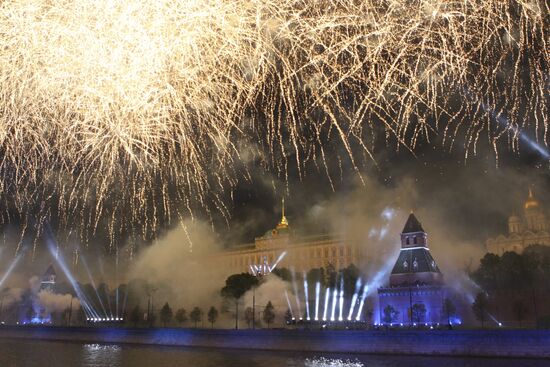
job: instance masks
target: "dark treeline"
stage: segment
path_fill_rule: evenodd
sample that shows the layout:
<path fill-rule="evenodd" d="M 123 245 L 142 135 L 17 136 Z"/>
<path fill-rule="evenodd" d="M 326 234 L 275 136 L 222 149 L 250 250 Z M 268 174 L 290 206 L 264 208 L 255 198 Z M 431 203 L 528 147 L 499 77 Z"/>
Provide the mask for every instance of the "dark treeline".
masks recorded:
<path fill-rule="evenodd" d="M 506 252 L 501 256 L 490 253 L 487 254 L 481 259 L 479 268 L 470 274 L 471 278 L 482 288 L 487 291 L 502 290 L 529 290 L 533 288 L 541 289 L 550 289 L 550 247 L 537 245 L 528 247 L 522 254 L 511 252 Z"/>
<path fill-rule="evenodd" d="M 550 327 L 550 299 L 549 295 L 550 285 L 550 246 L 533 245 L 525 249 L 523 253 L 509 252 L 499 255 L 488 253 L 481 259 L 479 268 L 470 273 L 470 277 L 483 291 L 478 293 L 473 306 L 473 310 L 481 326 L 489 320 L 489 314 L 494 315 L 498 321 L 502 321 L 507 327 Z"/>

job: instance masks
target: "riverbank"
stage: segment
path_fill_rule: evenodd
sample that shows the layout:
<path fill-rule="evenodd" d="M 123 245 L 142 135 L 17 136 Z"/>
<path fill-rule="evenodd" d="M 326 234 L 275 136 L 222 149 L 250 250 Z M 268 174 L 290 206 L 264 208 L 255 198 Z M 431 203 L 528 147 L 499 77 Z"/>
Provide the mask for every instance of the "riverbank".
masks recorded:
<path fill-rule="evenodd" d="M 4 326 L 0 328 L 0 338 L 32 339 L 97 343 L 149 344 L 156 345 L 261 350 L 347 353 L 463 356 L 482 357 L 550 358 L 550 330 L 458 330 L 448 331 L 436 330 L 432 331 L 410 330 L 370 331 L 348 330 L 335 331 L 315 330 L 236 330 L 180 329 L 100 328 L 23 327 Z"/>

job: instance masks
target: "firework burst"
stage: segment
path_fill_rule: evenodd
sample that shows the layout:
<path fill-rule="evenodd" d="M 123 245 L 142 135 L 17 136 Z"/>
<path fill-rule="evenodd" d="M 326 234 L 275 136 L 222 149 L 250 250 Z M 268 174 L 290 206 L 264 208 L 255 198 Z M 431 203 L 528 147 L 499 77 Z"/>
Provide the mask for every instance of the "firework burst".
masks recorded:
<path fill-rule="evenodd" d="M 127 0 L 5 0 L 0 3 L 0 143 L 4 222 L 18 217 L 24 228 L 31 226 L 40 234 L 45 223 L 57 217 L 56 226 L 69 234 L 76 229 L 84 242 L 100 228 L 107 228 L 113 246 L 120 234 L 129 233 L 147 239 L 157 232 L 159 223 L 175 221 L 190 213 L 193 203 L 213 202 L 220 211 L 228 213 L 216 190 L 233 186 L 239 177 L 234 166 L 244 160 L 243 145 L 257 154 L 267 166 L 284 175 L 289 164 L 295 164 L 300 172 L 309 164 L 327 164 L 326 141 L 337 141 L 356 170 L 361 157 L 371 157 L 374 140 L 391 138 L 413 151 L 419 139 L 428 140 L 437 132 L 450 148 L 458 135 L 465 137 L 465 152 L 472 152 L 482 135 L 494 146 L 503 139 L 517 150 L 519 132 L 530 127 L 540 142 L 548 143 L 548 8 L 544 1 L 459 0 L 358 0 Z M 491 107 L 493 114 L 507 113 L 508 123 L 495 126 L 480 105 Z"/>

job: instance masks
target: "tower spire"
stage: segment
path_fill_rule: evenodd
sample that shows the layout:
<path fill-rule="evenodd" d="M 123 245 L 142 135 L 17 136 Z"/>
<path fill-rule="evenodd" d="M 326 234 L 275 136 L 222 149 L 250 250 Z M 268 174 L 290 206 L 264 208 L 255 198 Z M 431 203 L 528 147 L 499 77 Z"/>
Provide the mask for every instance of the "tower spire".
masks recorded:
<path fill-rule="evenodd" d="M 277 226 L 277 229 L 288 228 L 289 224 L 287 219 L 285 215 L 285 204 L 284 195 L 282 198 L 282 212 L 281 219 Z"/>

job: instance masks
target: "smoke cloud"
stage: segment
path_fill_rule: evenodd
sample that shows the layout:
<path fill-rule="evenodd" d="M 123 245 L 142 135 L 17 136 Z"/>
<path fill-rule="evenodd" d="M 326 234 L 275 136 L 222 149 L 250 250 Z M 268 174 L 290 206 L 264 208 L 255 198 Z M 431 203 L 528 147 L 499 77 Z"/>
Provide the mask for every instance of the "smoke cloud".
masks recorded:
<path fill-rule="evenodd" d="M 129 279 L 142 279 L 154 285 L 155 289 L 154 293 L 155 303 L 159 308 L 167 301 L 173 309 L 184 307 L 188 312 L 194 307 L 199 306 L 205 314 L 210 306 L 214 306 L 220 309 L 222 304 L 220 292 L 229 273 L 227 268 L 212 265 L 212 258 L 221 249 L 216 236 L 208 224 L 198 221 L 187 221 L 184 226 L 175 229 L 146 249 L 139 255 L 129 272 Z M 143 293 L 142 298 L 146 300 L 147 295 Z"/>
<path fill-rule="evenodd" d="M 37 297 L 38 305 L 40 310 L 43 310 L 43 313 L 47 315 L 51 314 L 55 312 L 62 312 L 70 308 L 72 299 L 72 304 L 73 310 L 78 309 L 80 305 L 78 299 L 73 297 L 69 294 L 57 294 L 44 290 L 38 291 Z M 37 311 L 36 306 L 35 307 L 35 311 Z"/>

